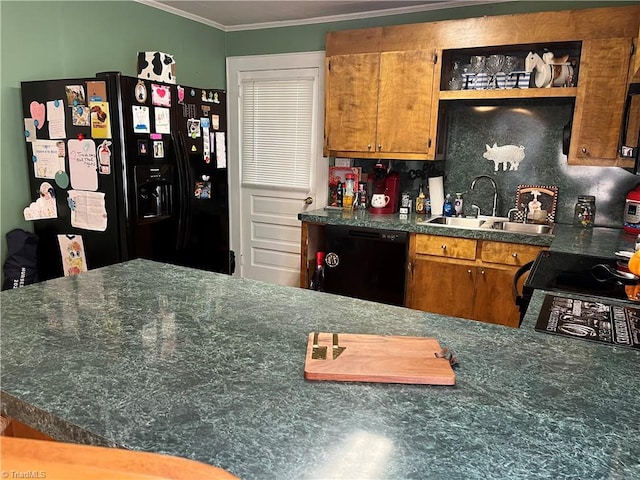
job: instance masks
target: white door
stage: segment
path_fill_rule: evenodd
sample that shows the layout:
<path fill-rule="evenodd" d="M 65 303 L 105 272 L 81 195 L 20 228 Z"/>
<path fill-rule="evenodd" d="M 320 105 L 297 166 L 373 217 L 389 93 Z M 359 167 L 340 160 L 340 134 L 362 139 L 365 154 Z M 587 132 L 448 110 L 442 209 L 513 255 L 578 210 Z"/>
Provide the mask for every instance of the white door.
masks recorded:
<path fill-rule="evenodd" d="M 327 205 L 328 162 L 322 155 L 324 88 L 324 52 L 240 57 L 227 58 L 229 127 L 229 159 L 230 244 L 236 255 L 236 270 L 234 275 L 291 286 L 299 286 L 301 223 L 296 217 L 299 212 L 323 207 Z"/>

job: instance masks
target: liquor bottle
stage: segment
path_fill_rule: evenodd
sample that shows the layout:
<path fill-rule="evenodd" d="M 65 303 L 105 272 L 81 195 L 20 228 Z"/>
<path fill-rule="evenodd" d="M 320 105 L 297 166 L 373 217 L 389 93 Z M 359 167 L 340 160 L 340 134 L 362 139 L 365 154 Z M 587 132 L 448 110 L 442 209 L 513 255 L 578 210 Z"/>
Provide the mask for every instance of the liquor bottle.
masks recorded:
<path fill-rule="evenodd" d="M 324 281 L 325 273 L 324 268 L 325 252 L 320 251 L 316 253 L 316 266 L 312 277 L 309 285 L 309 289 L 314 290 L 320 291 L 324 291 Z"/>
<path fill-rule="evenodd" d="M 338 181 L 337 186 L 337 206 L 342 208 L 343 204 L 343 194 L 344 192 L 343 187 L 343 183 L 340 181 Z"/>
<path fill-rule="evenodd" d="M 345 210 L 349 210 L 353 208 L 355 189 L 354 174 L 348 174 L 344 177 L 346 178 L 344 187 L 343 196 L 343 205 L 342 205 Z"/>

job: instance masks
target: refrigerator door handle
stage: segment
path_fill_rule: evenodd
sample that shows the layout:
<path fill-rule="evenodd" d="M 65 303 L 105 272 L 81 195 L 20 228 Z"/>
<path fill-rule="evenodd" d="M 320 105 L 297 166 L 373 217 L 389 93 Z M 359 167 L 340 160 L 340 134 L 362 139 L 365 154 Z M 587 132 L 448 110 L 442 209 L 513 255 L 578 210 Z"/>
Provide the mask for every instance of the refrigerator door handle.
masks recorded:
<path fill-rule="evenodd" d="M 187 194 L 185 190 L 187 186 L 186 173 L 184 170 L 184 166 L 181 158 L 182 154 L 182 149 L 177 135 L 173 131 L 171 135 L 173 141 L 176 161 L 177 176 L 178 180 L 177 185 L 178 207 L 178 230 L 176 244 L 176 249 L 178 250 L 184 248 L 185 240 L 185 222 L 186 208 L 185 203 L 187 200 Z"/>
<path fill-rule="evenodd" d="M 176 157 L 179 166 L 179 170 L 183 174 L 178 178 L 181 185 L 180 199 L 181 209 L 180 207 L 182 228 L 177 248 L 186 248 L 189 242 L 191 233 L 192 221 L 191 188 L 194 184 L 189 165 L 189 158 L 184 137 L 182 132 L 177 132 Z"/>

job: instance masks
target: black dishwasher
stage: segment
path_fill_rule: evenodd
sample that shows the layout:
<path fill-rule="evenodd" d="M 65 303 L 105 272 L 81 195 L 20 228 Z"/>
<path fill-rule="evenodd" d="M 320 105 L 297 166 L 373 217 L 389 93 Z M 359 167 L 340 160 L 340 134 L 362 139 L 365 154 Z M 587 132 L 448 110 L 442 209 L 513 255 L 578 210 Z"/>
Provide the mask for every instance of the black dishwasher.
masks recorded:
<path fill-rule="evenodd" d="M 326 230 L 325 291 L 337 294 L 394 305 L 404 305 L 406 267 L 407 263 L 407 232 L 361 228 L 345 226 L 327 225 Z"/>

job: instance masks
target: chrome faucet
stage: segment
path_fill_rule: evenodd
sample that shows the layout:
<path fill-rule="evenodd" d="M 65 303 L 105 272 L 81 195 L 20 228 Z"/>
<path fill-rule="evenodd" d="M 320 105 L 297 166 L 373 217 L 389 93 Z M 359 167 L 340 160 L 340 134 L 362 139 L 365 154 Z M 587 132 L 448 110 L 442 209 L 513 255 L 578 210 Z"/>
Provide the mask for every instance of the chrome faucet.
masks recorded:
<path fill-rule="evenodd" d="M 492 216 L 496 216 L 497 208 L 497 199 L 498 195 L 497 190 L 497 185 L 493 178 L 487 175 L 481 175 L 474 177 L 472 181 L 470 186 L 470 190 L 474 190 L 476 184 L 479 179 L 484 178 L 488 179 L 491 183 L 493 188 L 494 195 L 493 200 L 493 205 Z"/>

